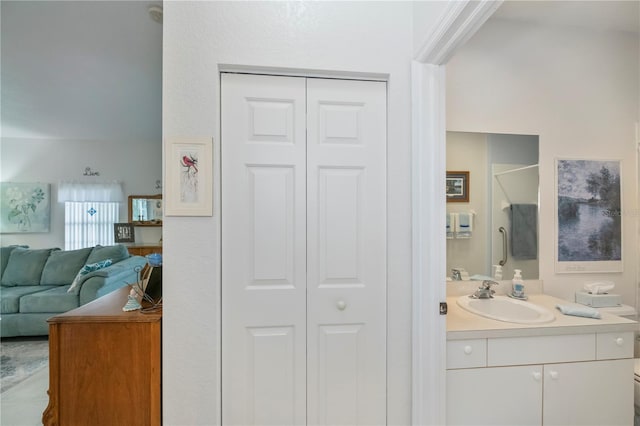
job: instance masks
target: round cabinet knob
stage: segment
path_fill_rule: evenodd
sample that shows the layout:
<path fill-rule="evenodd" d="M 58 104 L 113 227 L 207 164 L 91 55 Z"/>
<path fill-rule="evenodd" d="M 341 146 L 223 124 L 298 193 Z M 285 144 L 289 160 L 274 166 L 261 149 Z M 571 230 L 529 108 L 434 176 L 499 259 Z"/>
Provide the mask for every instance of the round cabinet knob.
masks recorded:
<path fill-rule="evenodd" d="M 542 374 L 540 372 L 536 371 L 532 373 L 532 376 L 535 381 L 540 381 L 542 377 Z"/>
<path fill-rule="evenodd" d="M 624 339 L 620 337 L 618 337 L 615 341 L 616 345 L 618 346 L 622 346 L 624 343 Z"/>
<path fill-rule="evenodd" d="M 347 306 L 346 302 L 342 300 L 339 300 L 336 304 L 337 309 L 341 311 L 345 310 Z"/>
<path fill-rule="evenodd" d="M 556 371 L 550 371 L 549 376 L 550 374 L 551 379 L 556 380 L 558 379 L 559 375 L 560 374 Z"/>
<path fill-rule="evenodd" d="M 471 346 L 467 345 L 464 348 L 464 353 L 468 355 L 472 353 L 473 352 L 473 348 Z"/>

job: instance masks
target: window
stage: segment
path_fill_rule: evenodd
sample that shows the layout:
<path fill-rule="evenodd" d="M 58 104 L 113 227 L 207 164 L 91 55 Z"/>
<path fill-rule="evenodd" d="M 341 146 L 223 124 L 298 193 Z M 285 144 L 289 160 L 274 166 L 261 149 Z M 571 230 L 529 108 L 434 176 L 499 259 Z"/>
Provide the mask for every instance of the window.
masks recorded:
<path fill-rule="evenodd" d="M 122 185 L 118 181 L 99 183 L 86 183 L 63 181 L 58 185 L 58 202 L 65 202 L 65 250 L 75 249 L 94 246 L 98 244 L 103 245 L 114 245 L 114 223 L 119 222 L 119 206 L 123 199 Z"/>
<path fill-rule="evenodd" d="M 111 202 L 65 201 L 65 250 L 70 250 L 94 246 L 98 244 L 103 245 L 110 245 L 114 244 L 114 223 L 119 222 L 119 202 Z"/>

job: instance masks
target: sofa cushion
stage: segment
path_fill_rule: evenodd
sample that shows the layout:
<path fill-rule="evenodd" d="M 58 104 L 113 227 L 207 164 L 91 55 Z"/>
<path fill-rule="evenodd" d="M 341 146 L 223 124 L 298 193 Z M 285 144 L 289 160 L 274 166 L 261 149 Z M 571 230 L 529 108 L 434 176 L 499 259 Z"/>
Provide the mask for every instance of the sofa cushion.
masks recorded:
<path fill-rule="evenodd" d="M 74 279 L 67 291 L 70 293 L 75 293 L 76 295 L 79 291 L 79 284 L 82 279 L 82 277 L 90 273 L 103 269 L 112 265 L 111 259 L 106 259 L 101 261 L 83 266 Z"/>
<path fill-rule="evenodd" d="M 21 246 L 14 245 L 10 246 L 2 247 L 0 249 L 0 279 L 8 263 L 9 257 L 12 251 L 17 247 L 28 248 L 28 246 Z"/>
<path fill-rule="evenodd" d="M 57 287 L 49 286 L 42 286 L 38 285 L 36 286 L 27 286 L 3 287 L 0 300 L 0 313 L 5 314 L 18 313 L 20 308 L 20 300 L 23 296 L 34 293 L 48 290 Z"/>
<path fill-rule="evenodd" d="M 87 259 L 85 264 L 91 264 L 99 262 L 107 259 L 111 259 L 112 263 L 116 263 L 121 261 L 131 256 L 130 255 L 126 247 L 122 245 L 118 244 L 119 245 L 107 246 L 103 246 L 97 245 L 92 249 L 91 253 Z"/>
<path fill-rule="evenodd" d="M 47 260 L 43 270 L 40 282 L 43 285 L 69 285 L 74 279 L 78 272 L 83 266 L 92 250 L 92 247 L 74 250 L 64 251 L 56 251 L 52 252 Z"/>
<path fill-rule="evenodd" d="M 66 312 L 79 306 L 79 300 L 78 295 L 67 293 L 68 286 L 55 286 L 45 291 L 41 291 L 20 297 L 20 313 L 57 313 Z"/>
<path fill-rule="evenodd" d="M 0 282 L 3 286 L 9 286 L 24 285 L 28 286 L 35 285 L 39 285 L 43 269 L 51 251 L 60 249 L 28 249 L 17 247 L 11 253 L 9 257 L 8 263 L 5 269 Z"/>

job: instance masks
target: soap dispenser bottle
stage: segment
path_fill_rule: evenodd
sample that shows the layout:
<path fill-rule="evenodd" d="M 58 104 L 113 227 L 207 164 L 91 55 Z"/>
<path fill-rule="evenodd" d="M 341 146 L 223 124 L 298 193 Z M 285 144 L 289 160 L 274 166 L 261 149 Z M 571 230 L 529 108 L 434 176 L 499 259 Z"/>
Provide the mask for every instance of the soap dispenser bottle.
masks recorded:
<path fill-rule="evenodd" d="M 497 281 L 502 280 L 502 266 L 500 265 L 493 265 L 494 269 L 494 275 L 493 279 Z"/>
<path fill-rule="evenodd" d="M 515 269 L 514 276 L 512 280 L 512 296 L 516 298 L 522 299 L 526 299 L 523 279 L 521 274 L 521 270 Z"/>

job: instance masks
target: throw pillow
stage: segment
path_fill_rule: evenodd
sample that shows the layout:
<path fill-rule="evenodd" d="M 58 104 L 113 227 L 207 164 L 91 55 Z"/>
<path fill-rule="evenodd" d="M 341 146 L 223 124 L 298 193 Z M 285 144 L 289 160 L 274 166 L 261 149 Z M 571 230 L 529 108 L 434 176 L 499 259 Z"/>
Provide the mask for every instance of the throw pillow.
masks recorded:
<path fill-rule="evenodd" d="M 46 262 L 42 274 L 41 281 L 41 285 L 68 285 L 73 281 L 78 272 L 85 264 L 88 257 L 93 248 L 89 247 L 75 250 L 60 251 L 52 252 Z"/>
<path fill-rule="evenodd" d="M 67 291 L 69 293 L 73 293 L 77 294 L 80 288 L 79 286 L 79 282 L 82 277 L 90 273 L 107 267 L 113 264 L 111 259 L 105 259 L 105 260 L 83 266 L 74 279 L 70 287 Z"/>
<path fill-rule="evenodd" d="M 96 245 L 92 250 L 86 262 L 88 264 L 99 262 L 106 259 L 111 259 L 113 263 L 117 263 L 121 261 L 130 257 L 128 250 L 125 246 L 118 244 L 120 245 L 106 246 Z"/>
<path fill-rule="evenodd" d="M 29 247 L 25 245 L 26 246 L 10 245 L 12 246 L 1 247 L 0 250 L 0 277 L 1 277 L 8 263 L 9 258 L 11 253 L 16 247 L 29 248 Z"/>
<path fill-rule="evenodd" d="M 48 258 L 52 250 L 60 250 L 58 249 L 28 249 L 16 247 L 11 253 L 7 264 L 2 276 L 1 284 L 5 286 L 33 286 L 40 285 L 40 281 L 43 269 Z"/>

